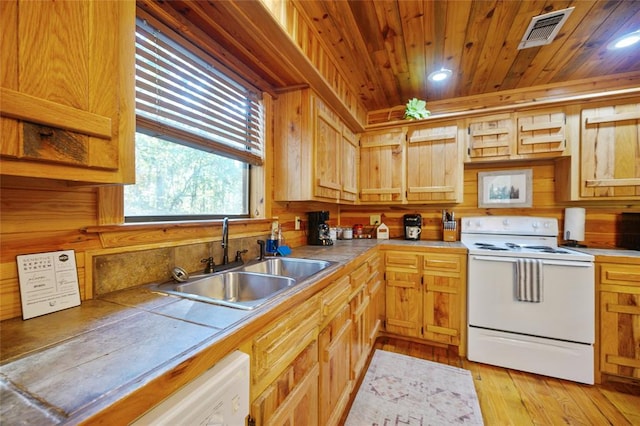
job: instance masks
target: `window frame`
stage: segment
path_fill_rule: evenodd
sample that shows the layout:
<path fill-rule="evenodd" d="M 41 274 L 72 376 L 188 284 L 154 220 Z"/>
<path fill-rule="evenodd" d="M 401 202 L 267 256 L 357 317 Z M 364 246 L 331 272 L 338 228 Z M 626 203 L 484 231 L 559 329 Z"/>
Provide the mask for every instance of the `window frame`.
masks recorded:
<path fill-rule="evenodd" d="M 180 216 L 176 215 L 166 216 L 161 215 L 137 216 L 124 216 L 124 189 L 122 193 L 122 221 L 127 224 L 168 222 L 173 223 L 218 220 L 224 217 L 243 219 L 264 217 L 264 212 L 256 204 L 264 204 L 264 198 L 265 188 L 254 184 L 254 181 L 265 183 L 264 176 L 264 163 L 266 147 L 268 119 L 267 105 L 270 105 L 270 97 L 245 81 L 237 74 L 220 63 L 208 52 L 192 46 L 224 72 L 231 75 L 226 77 L 239 81 L 249 89 L 261 95 L 261 129 L 262 135 L 259 153 L 262 157 L 259 162 L 254 159 L 240 158 L 230 154 L 226 149 L 217 150 L 221 147 L 214 143 L 212 147 L 198 139 L 198 135 L 188 135 L 188 140 L 176 137 L 175 132 L 161 133 L 157 129 L 167 129 L 161 124 L 156 124 L 148 119 L 136 114 L 136 132 L 150 134 L 171 142 L 202 150 L 205 152 L 209 151 L 221 156 L 241 161 L 246 165 L 246 191 L 247 213 L 238 215 L 220 214 L 213 214 Z M 162 32 L 174 32 L 154 18 L 143 12 L 142 14 L 138 13 L 136 19 L 150 21 L 150 25 L 159 27 Z M 192 44 L 189 40 L 182 37 L 179 44 L 185 43 Z"/>

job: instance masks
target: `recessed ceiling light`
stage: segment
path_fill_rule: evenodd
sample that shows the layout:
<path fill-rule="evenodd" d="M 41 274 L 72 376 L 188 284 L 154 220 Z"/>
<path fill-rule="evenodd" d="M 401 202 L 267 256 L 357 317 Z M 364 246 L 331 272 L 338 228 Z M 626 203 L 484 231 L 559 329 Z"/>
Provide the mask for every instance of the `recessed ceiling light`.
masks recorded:
<path fill-rule="evenodd" d="M 608 44 L 607 49 L 611 50 L 615 50 L 627 47 L 640 42 L 640 30 L 633 32 L 620 37 Z"/>
<path fill-rule="evenodd" d="M 447 79 L 452 75 L 452 71 L 448 69 L 443 68 L 441 69 L 433 72 L 429 74 L 428 79 L 429 81 L 436 82 L 440 82 Z"/>

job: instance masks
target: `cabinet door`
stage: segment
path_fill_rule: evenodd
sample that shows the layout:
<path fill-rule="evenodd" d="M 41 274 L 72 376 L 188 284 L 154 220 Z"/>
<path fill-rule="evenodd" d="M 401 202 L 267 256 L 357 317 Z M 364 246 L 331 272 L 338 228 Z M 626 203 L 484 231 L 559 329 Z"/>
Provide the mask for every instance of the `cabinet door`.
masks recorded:
<path fill-rule="evenodd" d="M 600 372 L 637 379 L 640 379 L 640 354 L 637 349 L 640 345 L 640 266 L 636 265 L 607 264 L 597 264 L 597 276 L 600 292 Z"/>
<path fill-rule="evenodd" d="M 491 116 L 473 118 L 468 120 L 467 138 L 467 153 L 470 160 L 501 160 L 508 159 L 512 153 L 512 142 L 514 138 L 513 129 L 513 118 L 511 114 L 500 114 Z"/>
<path fill-rule="evenodd" d="M 318 351 L 317 342 L 313 341 L 295 360 L 253 403 L 251 409 L 251 414 L 257 426 L 266 425 L 278 426 L 283 425 L 317 425 L 318 387 L 319 368 L 317 355 Z"/>
<path fill-rule="evenodd" d="M 566 119 L 564 111 L 552 110 L 543 110 L 532 112 L 519 112 L 517 115 L 517 152 L 519 156 L 530 158 L 555 157 L 563 155 L 566 149 L 566 140 L 565 131 Z"/>
<path fill-rule="evenodd" d="M 134 105 L 135 2 L 13 1 L 3 2 L 0 25 L 8 32 L 1 52 L 2 66 L 0 153 L 3 157 L 2 172 L 9 175 L 50 178 L 95 183 L 132 183 L 134 176 L 134 144 L 135 116 Z"/>
<path fill-rule="evenodd" d="M 422 316 L 422 308 L 423 304 L 421 290 L 420 259 L 419 255 L 402 252 L 386 252 L 385 256 L 386 300 L 386 331 L 406 336 L 417 337 L 421 336 Z"/>
<path fill-rule="evenodd" d="M 414 128 L 409 130 L 407 140 L 407 157 L 406 178 L 407 184 L 406 199 L 410 202 L 461 202 L 463 195 L 463 161 L 458 140 L 458 127 L 456 123 L 443 124 L 443 125 Z"/>
<path fill-rule="evenodd" d="M 340 197 L 343 202 L 354 203 L 357 199 L 357 175 L 358 167 L 357 163 L 358 159 L 358 143 L 357 136 L 343 125 L 342 138 L 342 156 L 341 161 L 342 165 L 341 174 L 341 193 Z"/>
<path fill-rule="evenodd" d="M 360 159 L 359 163 L 360 171 L 360 201 L 367 202 L 401 203 L 403 201 L 404 187 L 404 145 L 406 141 L 406 128 L 361 134 L 360 143 Z"/>
<path fill-rule="evenodd" d="M 368 355 L 369 344 L 369 337 L 367 329 L 370 299 L 367 290 L 366 286 L 362 286 L 360 290 L 350 302 L 352 321 L 352 325 L 351 352 L 350 356 L 351 362 L 351 379 L 355 381 L 359 376 L 366 363 Z"/>
<path fill-rule="evenodd" d="M 461 280 L 461 258 L 456 255 L 436 254 L 430 253 L 424 255 L 423 275 L 424 289 L 424 330 L 423 337 L 428 340 L 458 346 L 460 343 L 462 311 L 464 307 L 461 298 L 461 291 L 463 284 Z"/>
<path fill-rule="evenodd" d="M 320 358 L 319 401 L 319 425 L 337 425 L 348 403 L 352 385 L 350 370 L 350 343 L 352 322 L 350 318 L 350 310 L 349 305 L 345 305 L 342 309 L 325 329 L 318 336 Z"/>
<path fill-rule="evenodd" d="M 323 105 L 318 100 L 316 103 L 317 109 L 315 120 L 315 159 L 314 163 L 315 173 L 315 180 L 314 195 L 321 198 L 333 199 L 337 202 L 340 197 L 342 187 L 340 179 L 340 169 L 341 165 L 340 161 L 342 148 L 342 138 L 341 125 L 331 113 L 325 110 Z"/>
<path fill-rule="evenodd" d="M 580 154 L 581 166 L 581 197 L 594 198 L 639 199 L 640 195 L 640 102 L 623 105 L 605 106 L 583 110 L 581 116 L 581 150 Z"/>

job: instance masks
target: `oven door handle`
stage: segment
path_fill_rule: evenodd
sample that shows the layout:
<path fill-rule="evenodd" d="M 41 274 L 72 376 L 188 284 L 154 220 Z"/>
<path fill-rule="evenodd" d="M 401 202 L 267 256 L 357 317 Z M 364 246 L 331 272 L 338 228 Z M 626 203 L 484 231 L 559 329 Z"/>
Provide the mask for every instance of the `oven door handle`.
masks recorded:
<path fill-rule="evenodd" d="M 565 261 L 557 260 L 543 259 L 543 264 L 546 265 L 567 266 L 572 267 L 592 267 L 594 262 L 588 261 Z M 516 263 L 518 258 L 510 257 L 488 256 L 474 255 L 472 260 L 480 260 L 501 262 L 512 263 Z"/>

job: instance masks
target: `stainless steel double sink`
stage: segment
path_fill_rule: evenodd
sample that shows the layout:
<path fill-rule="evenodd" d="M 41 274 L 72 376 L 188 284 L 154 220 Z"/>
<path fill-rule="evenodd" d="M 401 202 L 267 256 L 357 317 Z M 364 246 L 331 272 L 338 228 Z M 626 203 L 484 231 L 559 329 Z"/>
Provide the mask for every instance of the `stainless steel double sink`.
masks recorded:
<path fill-rule="evenodd" d="M 296 258 L 279 257 L 253 261 L 229 270 L 201 276 L 194 277 L 183 283 L 174 282 L 152 285 L 152 290 L 215 304 L 246 310 L 254 309 L 288 289 L 311 277 L 335 263 L 327 261 Z"/>

